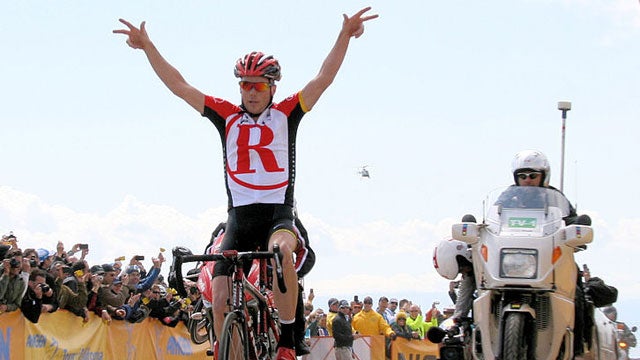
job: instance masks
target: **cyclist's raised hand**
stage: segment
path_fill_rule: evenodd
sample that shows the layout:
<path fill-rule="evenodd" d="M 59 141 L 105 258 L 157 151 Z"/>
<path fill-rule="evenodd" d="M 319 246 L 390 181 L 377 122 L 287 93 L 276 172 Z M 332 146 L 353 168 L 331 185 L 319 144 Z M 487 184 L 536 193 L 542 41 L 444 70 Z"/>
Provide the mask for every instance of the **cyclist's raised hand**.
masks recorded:
<path fill-rule="evenodd" d="M 113 30 L 113 33 L 119 34 L 123 34 L 128 36 L 126 43 L 131 47 L 135 49 L 144 49 L 151 41 L 146 31 L 145 26 L 146 22 L 144 21 L 140 24 L 140 28 L 136 27 L 129 22 L 123 19 L 119 19 L 120 22 L 125 25 L 129 29 L 123 29 Z"/>
<path fill-rule="evenodd" d="M 378 15 L 373 15 L 363 16 L 367 11 L 371 10 L 371 7 L 367 7 L 362 9 L 355 14 L 351 17 L 349 17 L 345 14 L 343 14 L 343 31 L 347 32 L 351 36 L 358 38 L 363 34 L 364 30 L 364 22 L 370 20 L 374 19 L 378 17 Z"/>

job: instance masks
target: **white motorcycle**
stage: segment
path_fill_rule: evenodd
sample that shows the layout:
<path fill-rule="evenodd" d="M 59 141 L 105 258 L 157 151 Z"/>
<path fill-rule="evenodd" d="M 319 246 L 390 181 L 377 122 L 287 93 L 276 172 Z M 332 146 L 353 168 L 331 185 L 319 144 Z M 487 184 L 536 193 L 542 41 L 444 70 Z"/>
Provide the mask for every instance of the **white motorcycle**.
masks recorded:
<path fill-rule="evenodd" d="M 570 205 L 566 198 L 556 190 L 540 187 L 511 186 L 502 192 L 497 200 L 488 202 L 483 223 L 465 222 L 452 225 L 452 237 L 471 245 L 474 273 L 478 293 L 473 305 L 474 322 L 471 341 L 474 359 L 500 359 L 509 360 L 532 359 L 573 359 L 574 300 L 578 268 L 574 260 L 574 249 L 593 241 L 593 229 L 587 225 L 565 225 L 563 219 L 569 215 Z"/>

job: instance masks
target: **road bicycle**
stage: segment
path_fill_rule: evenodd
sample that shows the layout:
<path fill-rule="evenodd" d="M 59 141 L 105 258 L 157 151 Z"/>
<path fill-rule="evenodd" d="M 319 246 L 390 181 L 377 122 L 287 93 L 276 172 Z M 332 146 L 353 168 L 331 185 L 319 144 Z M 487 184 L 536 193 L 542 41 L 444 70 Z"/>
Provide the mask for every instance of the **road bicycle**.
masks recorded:
<path fill-rule="evenodd" d="M 220 344 L 218 357 L 221 359 L 268 360 L 275 359 L 276 349 L 280 334 L 278 311 L 273 300 L 271 267 L 268 260 L 274 259 L 278 286 L 281 292 L 287 292 L 282 267 L 282 255 L 277 244 L 271 252 L 264 251 L 248 252 L 239 252 L 235 250 L 225 250 L 217 254 L 195 255 L 180 255 L 174 256 L 174 269 L 178 285 L 183 283 L 182 270 L 182 264 L 192 262 L 229 261 L 231 265 L 230 294 L 229 304 L 232 308 L 225 316 L 222 328 L 222 332 L 217 338 Z M 256 282 L 249 281 L 244 269 L 244 264 L 248 261 L 258 268 L 258 278 Z M 213 335 L 213 321 L 207 321 L 208 333 Z M 178 286 L 178 291 L 187 295 L 183 286 Z M 214 348 L 213 337 L 209 335 L 210 345 Z M 213 351 L 209 350 L 207 355 L 213 355 Z"/>

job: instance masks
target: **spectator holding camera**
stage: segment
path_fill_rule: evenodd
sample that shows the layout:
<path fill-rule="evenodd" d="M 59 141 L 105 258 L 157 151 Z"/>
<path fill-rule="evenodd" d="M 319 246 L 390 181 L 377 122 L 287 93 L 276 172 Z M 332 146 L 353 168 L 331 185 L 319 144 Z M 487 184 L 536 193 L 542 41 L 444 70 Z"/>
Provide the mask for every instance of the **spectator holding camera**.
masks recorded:
<path fill-rule="evenodd" d="M 88 298 L 87 307 L 90 312 L 95 312 L 99 315 L 101 313 L 96 311 L 99 305 L 98 298 L 98 294 L 102 285 L 105 273 L 103 267 L 100 265 L 95 265 L 90 268 L 91 275 L 90 280 L 86 283 L 88 294 Z"/>
<path fill-rule="evenodd" d="M 30 321 L 34 323 L 38 322 L 41 313 L 56 311 L 57 306 L 52 305 L 53 300 L 55 295 L 53 290 L 46 282 L 46 273 L 42 270 L 38 268 L 34 268 L 31 272 L 29 278 L 27 291 L 21 302 L 21 310 L 24 316 Z"/>
<path fill-rule="evenodd" d="M 140 278 L 144 278 L 147 276 L 147 272 L 142 261 L 146 260 L 145 259 L 145 256 L 141 255 L 134 255 L 130 260 L 128 268 L 135 267 L 139 268 Z"/>
<path fill-rule="evenodd" d="M 143 292 L 151 288 L 160 273 L 162 264 L 165 260 L 163 254 L 160 252 L 157 258 L 152 258 L 153 266 L 145 278 L 142 274 L 144 268 L 140 268 L 140 257 L 138 257 L 137 263 L 128 266 L 125 271 L 128 280 L 126 285 L 131 293 L 139 292 Z"/>
<path fill-rule="evenodd" d="M 54 261 L 61 261 L 65 263 L 66 264 L 70 264 L 68 259 L 68 255 L 66 251 L 64 249 L 64 244 L 60 241 L 58 241 L 56 247 L 56 251 L 53 255 L 54 257 Z"/>
<path fill-rule="evenodd" d="M 0 314 L 17 310 L 20 306 L 23 295 L 26 289 L 26 281 L 20 276 L 22 267 L 22 252 L 18 249 L 14 249 L 9 252 L 7 258 L 3 259 L 2 270 L 0 277 Z"/>

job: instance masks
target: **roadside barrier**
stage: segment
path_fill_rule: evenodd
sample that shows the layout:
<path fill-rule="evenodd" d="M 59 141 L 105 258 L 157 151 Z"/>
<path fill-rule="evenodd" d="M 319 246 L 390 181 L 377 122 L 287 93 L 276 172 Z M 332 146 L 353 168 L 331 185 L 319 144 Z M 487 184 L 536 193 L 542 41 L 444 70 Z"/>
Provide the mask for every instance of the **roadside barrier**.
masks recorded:
<path fill-rule="evenodd" d="M 391 360 L 398 360 L 409 359 L 418 360 L 436 360 L 439 356 L 439 346 L 427 340 L 409 340 L 402 338 L 398 338 L 392 342 L 391 351 Z M 381 335 L 376 336 L 359 336 L 354 339 L 353 349 L 356 359 L 363 360 L 385 360 L 385 337 Z M 334 344 L 334 338 L 327 336 L 321 337 L 312 337 L 310 347 L 312 353 L 301 358 L 304 360 L 322 360 L 335 359 L 333 344 Z"/>
<path fill-rule="evenodd" d="M 182 322 L 174 328 L 164 325 L 156 319 L 149 318 L 140 323 L 113 320 L 110 325 L 104 323 L 100 317 L 91 314 L 88 322 L 84 324 L 81 318 L 65 310 L 59 310 L 53 313 L 45 313 L 41 315 L 38 323 L 33 324 L 18 311 L 0 314 L 0 360 L 47 359 L 99 360 L 104 359 L 206 359 L 207 343 L 200 345 L 193 344 L 190 340 L 188 331 Z"/>

